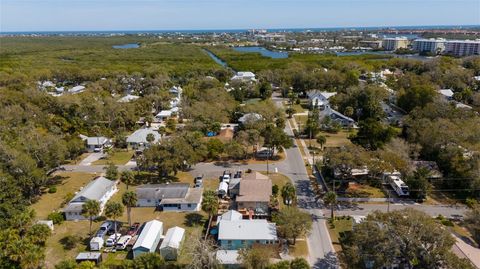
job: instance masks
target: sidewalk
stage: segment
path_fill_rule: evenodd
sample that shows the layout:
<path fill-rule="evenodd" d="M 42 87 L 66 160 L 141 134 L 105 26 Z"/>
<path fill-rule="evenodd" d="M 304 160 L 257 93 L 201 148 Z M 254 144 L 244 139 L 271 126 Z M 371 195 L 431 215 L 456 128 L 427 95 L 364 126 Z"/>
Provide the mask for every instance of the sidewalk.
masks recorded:
<path fill-rule="evenodd" d="M 480 249 L 472 246 L 468 244 L 464 241 L 455 235 L 453 233 L 452 235 L 456 240 L 456 242 L 453 248 L 453 252 L 459 256 L 462 257 L 462 256 L 466 258 L 471 261 L 471 262 L 476 268 L 480 268 Z"/>
<path fill-rule="evenodd" d="M 313 165 L 313 158 L 310 153 L 306 144 L 305 145 L 305 141 L 302 139 L 297 139 L 299 140 L 301 145 L 301 149 L 304 154 L 305 157 L 303 158 L 311 165 Z M 292 124 L 294 129 L 299 130 L 298 127 L 298 125 L 294 117 L 291 118 Z"/>

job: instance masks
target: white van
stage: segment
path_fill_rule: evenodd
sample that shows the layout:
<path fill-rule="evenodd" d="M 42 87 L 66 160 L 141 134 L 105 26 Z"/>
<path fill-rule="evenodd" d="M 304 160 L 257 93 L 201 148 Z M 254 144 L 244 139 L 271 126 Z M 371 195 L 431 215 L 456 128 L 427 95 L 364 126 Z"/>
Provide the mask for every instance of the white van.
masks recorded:
<path fill-rule="evenodd" d="M 121 236 L 121 234 L 119 233 L 115 234 L 117 235 L 113 234 L 110 236 L 109 237 L 106 241 L 105 245 L 108 247 L 114 246 L 115 244 L 115 240 L 116 238 L 118 242 L 118 240 Z"/>
<path fill-rule="evenodd" d="M 91 239 L 90 244 L 90 250 L 93 251 L 100 251 L 103 246 L 104 242 L 103 238 L 99 237 L 95 237 Z"/>
<path fill-rule="evenodd" d="M 131 239 L 133 237 L 129 235 L 124 235 L 126 236 L 122 236 L 117 242 L 116 247 L 117 250 L 124 250 Z"/>

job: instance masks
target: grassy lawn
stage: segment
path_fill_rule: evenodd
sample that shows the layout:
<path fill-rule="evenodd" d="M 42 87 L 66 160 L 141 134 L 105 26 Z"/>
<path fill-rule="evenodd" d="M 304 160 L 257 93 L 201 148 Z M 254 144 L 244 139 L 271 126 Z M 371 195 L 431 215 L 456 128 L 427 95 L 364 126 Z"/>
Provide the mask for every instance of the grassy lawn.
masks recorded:
<path fill-rule="evenodd" d="M 357 198 L 361 197 L 368 198 L 384 198 L 386 197 L 384 193 L 381 189 L 367 185 L 363 184 L 358 184 L 354 183 L 356 184 L 350 184 L 348 188 L 346 189 L 345 196 L 348 197 L 353 197 Z"/>
<path fill-rule="evenodd" d="M 300 238 L 299 240 L 298 238 L 295 245 L 290 245 L 289 248 L 289 255 L 296 257 L 302 257 L 307 258 L 309 253 L 308 245 L 306 239 L 307 238 Z"/>
<path fill-rule="evenodd" d="M 111 162 L 116 165 L 124 165 L 133 158 L 134 151 L 131 150 L 127 151 L 120 150 L 116 150 L 107 156 L 107 158 L 98 160 L 92 163 L 94 165 L 104 165 L 110 162 Z"/>
<path fill-rule="evenodd" d="M 63 172 L 61 173 L 56 173 L 55 175 L 58 179 L 57 184 L 54 185 L 58 188 L 57 189 L 56 193 L 50 193 L 46 192 L 42 195 L 38 201 L 31 206 L 36 212 L 36 217 L 39 219 L 45 219 L 52 212 L 56 210 L 60 209 L 62 203 L 67 195 L 68 194 L 73 194 L 78 191 L 79 191 L 81 187 L 85 185 L 93 179 L 95 175 L 86 173 L 72 172 Z"/>
<path fill-rule="evenodd" d="M 334 226 L 327 222 L 328 231 L 332 241 L 333 246 L 339 257 L 341 262 L 344 266 L 341 267 L 346 268 L 348 268 L 344 265 L 346 265 L 346 260 L 345 262 L 344 257 L 342 254 L 342 248 L 340 240 L 340 235 L 343 231 L 344 232 L 352 231 L 353 227 L 353 223 L 352 219 L 348 220 L 349 219 L 338 219 L 334 222 Z"/>
<path fill-rule="evenodd" d="M 297 123 L 297 124 L 299 128 L 299 129 L 303 129 L 305 127 L 308 117 L 307 115 L 294 115 L 294 118 Z"/>
<path fill-rule="evenodd" d="M 290 179 L 286 176 L 280 173 L 269 173 L 268 175 L 272 181 L 272 185 L 278 185 L 280 190 L 285 184 L 286 184 L 290 182 Z M 262 171 L 261 173 L 266 175 L 267 174 L 266 171 Z"/>
<path fill-rule="evenodd" d="M 76 222 L 70 221 L 69 222 L 65 222 L 59 225 L 55 225 L 55 229 L 52 234 L 49 238 L 46 243 L 46 254 L 45 258 L 46 268 L 54 268 L 55 265 L 61 261 L 67 259 L 74 259 L 78 253 L 87 250 L 89 239 L 89 225 L 88 221 L 80 221 Z M 63 238 L 69 235 L 74 235 L 79 237 L 79 241 L 76 246 L 71 249 L 65 249 L 63 244 L 61 243 Z M 101 222 L 94 222 L 92 226 L 92 230 L 94 231 L 100 226 Z"/>
<path fill-rule="evenodd" d="M 327 139 L 326 143 L 323 147 L 338 147 L 342 146 L 351 145 L 352 143 L 348 138 L 349 135 L 353 133 L 343 130 L 342 130 L 337 133 L 331 133 L 321 132 L 318 134 L 324 135 Z"/>

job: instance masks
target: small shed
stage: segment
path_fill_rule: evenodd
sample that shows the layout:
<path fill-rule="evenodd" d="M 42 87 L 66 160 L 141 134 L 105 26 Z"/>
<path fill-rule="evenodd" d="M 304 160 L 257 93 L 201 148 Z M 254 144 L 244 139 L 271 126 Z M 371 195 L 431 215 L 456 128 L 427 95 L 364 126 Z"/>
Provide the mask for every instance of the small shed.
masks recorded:
<path fill-rule="evenodd" d="M 83 262 L 88 261 L 94 262 L 96 264 L 100 263 L 102 260 L 102 256 L 100 252 L 82 252 L 78 254 L 76 258 L 76 262 L 79 263 Z"/>
<path fill-rule="evenodd" d="M 37 221 L 37 224 L 41 224 L 45 225 L 49 227 L 51 231 L 54 231 L 54 224 L 52 220 L 41 220 Z"/>
<path fill-rule="evenodd" d="M 221 182 L 220 182 L 217 192 L 218 195 L 222 196 L 226 196 L 228 191 L 228 183 L 227 183 L 223 181 Z"/>
<path fill-rule="evenodd" d="M 89 245 L 91 250 L 99 251 L 103 246 L 104 245 L 104 241 L 102 237 L 95 237 L 91 239 Z"/>
<path fill-rule="evenodd" d="M 134 258 L 144 253 L 150 253 L 155 252 L 158 247 L 161 237 L 163 233 L 163 223 L 157 220 L 153 220 L 146 223 L 133 247 L 133 256 Z"/>
<path fill-rule="evenodd" d="M 176 260 L 177 258 L 179 249 L 184 237 L 185 229 L 175 226 L 175 227 L 168 229 L 168 230 L 164 239 L 160 246 L 160 253 L 163 258 L 168 261 L 171 260 Z"/>

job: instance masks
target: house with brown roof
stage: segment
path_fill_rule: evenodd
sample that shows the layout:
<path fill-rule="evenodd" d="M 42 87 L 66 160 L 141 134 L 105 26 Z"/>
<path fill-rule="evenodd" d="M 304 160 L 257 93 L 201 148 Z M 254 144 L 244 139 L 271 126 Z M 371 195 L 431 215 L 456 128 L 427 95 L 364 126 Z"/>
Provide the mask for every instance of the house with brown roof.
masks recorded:
<path fill-rule="evenodd" d="M 249 212 L 253 211 L 253 214 L 257 216 L 264 216 L 268 215 L 269 209 L 270 198 L 272 194 L 272 182 L 269 177 L 257 172 L 248 173 L 243 176 L 238 185 L 238 194 L 236 197 L 236 203 L 237 207 L 240 212 Z"/>

